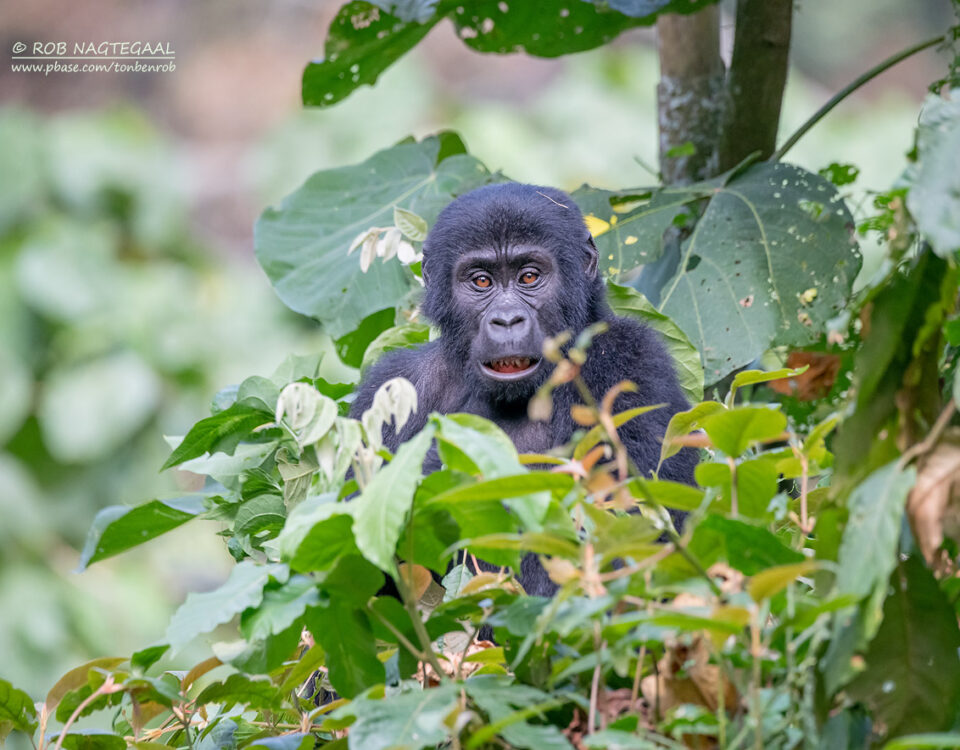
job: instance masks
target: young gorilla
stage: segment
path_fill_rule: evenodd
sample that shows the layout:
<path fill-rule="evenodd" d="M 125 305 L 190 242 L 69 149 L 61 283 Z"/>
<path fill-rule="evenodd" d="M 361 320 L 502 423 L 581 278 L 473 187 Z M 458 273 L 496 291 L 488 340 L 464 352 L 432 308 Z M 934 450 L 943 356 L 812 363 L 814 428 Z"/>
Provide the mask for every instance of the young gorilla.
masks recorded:
<path fill-rule="evenodd" d="M 384 356 L 365 375 L 350 413 L 357 418 L 369 407 L 379 386 L 393 377 L 406 377 L 418 391 L 418 411 L 398 434 L 391 427 L 384 427 L 384 444 L 393 451 L 423 427 L 430 413 L 470 412 L 492 420 L 509 435 L 519 452 L 540 453 L 569 441 L 576 427 L 570 413 L 571 405 L 582 402 L 573 383 L 555 389 L 553 415 L 549 422 L 534 422 L 527 417 L 527 402 L 549 375 L 553 365 L 541 358 L 544 339 L 569 330 L 575 335 L 594 322 L 606 321 L 608 330 L 594 338 L 580 375 L 597 400 L 622 379 L 634 382 L 638 390 L 618 396 L 613 413 L 638 406 L 662 403 L 669 405 L 628 421 L 618 432 L 638 470 L 646 474 L 657 467 L 664 430 L 672 414 L 689 407 L 678 385 L 669 356 L 654 331 L 634 321 L 615 316 L 605 301 L 605 287 L 597 269 L 599 255 L 577 206 L 566 193 L 550 188 L 510 183 L 484 186 L 456 199 L 442 211 L 425 242 L 423 268 L 426 289 L 422 312 L 440 328 L 440 338 L 416 349 L 394 351 Z M 530 595 L 550 595 L 556 590 L 533 554 L 524 559 L 519 580 Z M 697 452 L 687 448 L 664 462 L 659 477 L 692 484 Z M 426 469 L 440 468 L 435 449 L 426 461 Z"/>

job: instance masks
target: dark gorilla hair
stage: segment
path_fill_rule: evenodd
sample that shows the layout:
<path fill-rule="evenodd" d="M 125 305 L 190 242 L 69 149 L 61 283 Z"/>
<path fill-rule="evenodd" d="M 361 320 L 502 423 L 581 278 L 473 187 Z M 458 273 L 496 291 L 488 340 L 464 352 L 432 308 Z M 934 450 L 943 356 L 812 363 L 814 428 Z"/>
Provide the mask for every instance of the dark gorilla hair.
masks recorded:
<path fill-rule="evenodd" d="M 357 418 L 370 406 L 378 386 L 395 376 L 410 379 L 418 392 L 418 411 L 398 433 L 390 426 L 384 426 L 384 444 L 393 450 L 423 427 L 430 413 L 471 412 L 492 420 L 505 430 L 520 452 L 542 452 L 568 442 L 576 428 L 569 407 L 582 401 L 572 383 L 555 389 L 553 415 L 548 422 L 532 422 L 527 415 L 527 402 L 553 369 L 542 357 L 543 338 L 569 330 L 574 336 L 591 324 L 605 321 L 608 330 L 595 337 L 580 375 L 597 401 L 622 379 L 636 383 L 636 391 L 617 396 L 614 412 L 644 405 L 668 405 L 631 420 L 620 429 L 620 437 L 637 468 L 646 475 L 657 467 L 662 438 L 671 415 L 689 407 L 674 374 L 672 361 L 655 332 L 640 323 L 614 315 L 605 300 L 605 287 L 597 268 L 598 253 L 579 209 L 567 193 L 551 188 L 511 183 L 484 186 L 456 199 L 441 212 L 424 245 L 424 315 L 440 327 L 440 338 L 421 347 L 388 353 L 365 373 L 350 413 Z M 697 452 L 686 448 L 663 463 L 659 477 L 692 484 Z M 556 589 L 533 555 L 528 555 L 519 574 L 529 594 L 550 594 Z M 428 456 L 425 468 L 432 471 L 440 466 L 435 448 Z"/>

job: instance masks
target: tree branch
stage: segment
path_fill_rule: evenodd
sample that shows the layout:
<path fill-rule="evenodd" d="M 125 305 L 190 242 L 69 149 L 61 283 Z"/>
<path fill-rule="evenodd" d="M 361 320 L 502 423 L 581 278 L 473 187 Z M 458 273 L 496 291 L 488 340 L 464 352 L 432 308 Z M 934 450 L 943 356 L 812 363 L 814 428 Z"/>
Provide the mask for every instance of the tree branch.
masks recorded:
<path fill-rule="evenodd" d="M 728 103 L 719 150 L 719 172 L 731 169 L 753 152 L 760 151 L 760 159 L 767 159 L 774 153 L 787 74 L 792 22 L 793 0 L 738 0 L 733 53 L 727 83 Z"/>

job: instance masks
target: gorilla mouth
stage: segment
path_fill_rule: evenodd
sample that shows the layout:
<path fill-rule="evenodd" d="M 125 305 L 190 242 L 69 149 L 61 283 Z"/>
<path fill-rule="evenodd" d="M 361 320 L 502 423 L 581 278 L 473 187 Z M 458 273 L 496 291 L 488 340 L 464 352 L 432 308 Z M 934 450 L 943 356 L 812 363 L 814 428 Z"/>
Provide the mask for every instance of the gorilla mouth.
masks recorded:
<path fill-rule="evenodd" d="M 523 378 L 535 371 L 540 364 L 540 360 L 527 357 L 514 356 L 493 360 L 481 364 L 481 368 L 487 375 L 499 380 L 514 380 Z"/>

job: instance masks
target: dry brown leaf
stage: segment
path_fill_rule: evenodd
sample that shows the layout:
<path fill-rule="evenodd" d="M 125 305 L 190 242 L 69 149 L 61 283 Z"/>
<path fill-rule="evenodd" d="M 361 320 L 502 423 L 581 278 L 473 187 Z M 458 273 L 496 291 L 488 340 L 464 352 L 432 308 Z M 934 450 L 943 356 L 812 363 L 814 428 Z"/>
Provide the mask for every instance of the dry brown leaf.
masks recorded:
<path fill-rule="evenodd" d="M 786 367 L 797 369 L 807 365 L 809 369 L 798 375 L 790 378 L 771 381 L 767 384 L 770 388 L 785 395 L 792 395 L 802 401 L 811 401 L 823 397 L 831 390 L 839 373 L 841 361 L 839 356 L 821 352 L 793 351 L 787 356 Z"/>
<path fill-rule="evenodd" d="M 399 573 L 408 588 L 416 600 L 420 599 L 430 586 L 433 581 L 432 573 L 424 567 L 416 564 L 399 563 Z"/>
<path fill-rule="evenodd" d="M 697 633 L 690 638 L 688 643 L 679 640 L 669 645 L 666 652 L 658 663 L 658 674 L 648 676 L 641 681 L 641 690 L 645 699 L 658 709 L 661 715 L 676 705 L 690 703 L 703 706 L 714 712 L 718 709 L 721 684 L 723 688 L 724 704 L 727 710 L 736 708 L 739 698 L 736 689 L 723 675 L 720 667 L 709 662 L 710 651 L 704 634 Z M 686 676 L 679 677 L 680 672 Z"/>
<path fill-rule="evenodd" d="M 927 562 L 941 575 L 950 573 L 950 560 L 940 552 L 945 535 L 954 538 L 960 537 L 960 434 L 954 429 L 933 450 L 920 458 L 916 483 L 908 498 L 907 513 L 914 535 Z"/>

